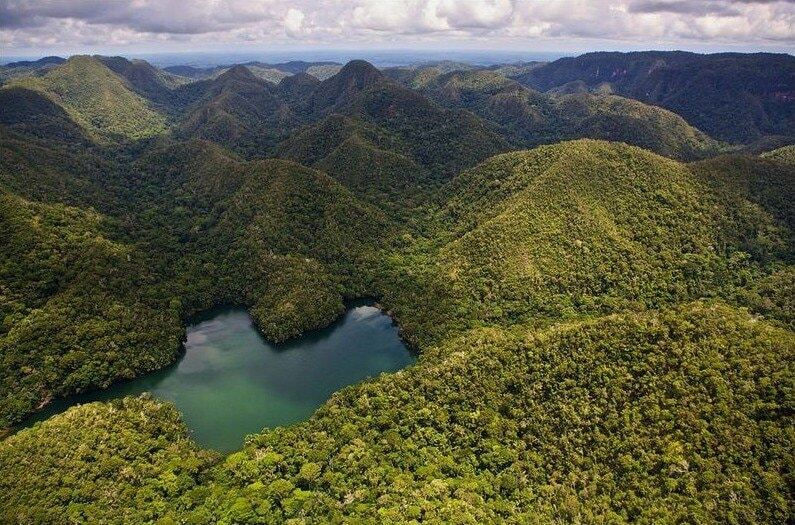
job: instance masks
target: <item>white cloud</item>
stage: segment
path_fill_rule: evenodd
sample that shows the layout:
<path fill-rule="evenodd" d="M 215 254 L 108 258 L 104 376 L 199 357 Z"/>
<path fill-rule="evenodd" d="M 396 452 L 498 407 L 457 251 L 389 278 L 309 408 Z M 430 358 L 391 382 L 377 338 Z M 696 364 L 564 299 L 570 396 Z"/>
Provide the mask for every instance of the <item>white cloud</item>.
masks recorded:
<path fill-rule="evenodd" d="M 284 19 L 284 28 L 287 35 L 294 38 L 298 38 L 302 35 L 305 16 L 301 10 L 289 8 Z"/>
<path fill-rule="evenodd" d="M 137 46 L 168 44 L 188 50 L 195 46 L 252 42 L 272 44 L 318 46 L 387 45 L 411 47 L 455 46 L 533 48 L 546 41 L 546 47 L 565 46 L 581 41 L 606 47 L 626 46 L 660 47 L 729 44 L 753 48 L 775 45 L 795 50 L 795 0 L 399 0 L 69 0 L 0 0 L 0 44 L 8 55 L 15 50 L 50 47 Z"/>

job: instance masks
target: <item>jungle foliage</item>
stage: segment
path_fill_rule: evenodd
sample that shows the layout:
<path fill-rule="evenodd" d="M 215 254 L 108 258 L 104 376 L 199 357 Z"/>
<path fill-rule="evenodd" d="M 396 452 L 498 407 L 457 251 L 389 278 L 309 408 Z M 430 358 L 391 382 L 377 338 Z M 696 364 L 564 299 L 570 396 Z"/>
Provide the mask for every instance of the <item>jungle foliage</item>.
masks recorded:
<path fill-rule="evenodd" d="M 784 523 L 793 520 L 795 298 L 795 167 L 788 147 L 761 155 L 723 155 L 686 164 L 673 159 L 711 157 L 722 147 L 672 113 L 615 96 L 541 94 L 489 73 L 462 73 L 449 64 L 396 81 L 358 60 L 322 82 L 301 73 L 274 84 L 236 67 L 186 84 L 136 61 L 82 56 L 0 89 L 0 428 L 9 428 L 48 400 L 161 368 L 179 357 L 185 322 L 198 311 L 224 304 L 245 305 L 266 337 L 278 342 L 328 324 L 344 310 L 344 300 L 370 295 L 394 316 L 420 359 L 409 368 L 346 388 L 335 395 L 307 422 L 250 435 L 239 451 L 223 457 L 195 446 L 174 407 L 145 397 L 78 406 L 0 440 L 0 521 L 12 523 L 649 523 Z M 605 135 L 643 145 L 579 139 L 508 153 L 520 144 Z M 638 129 L 643 139 L 617 134 L 619 129 Z M 518 75 L 533 73 L 538 64 L 509 70 Z"/>

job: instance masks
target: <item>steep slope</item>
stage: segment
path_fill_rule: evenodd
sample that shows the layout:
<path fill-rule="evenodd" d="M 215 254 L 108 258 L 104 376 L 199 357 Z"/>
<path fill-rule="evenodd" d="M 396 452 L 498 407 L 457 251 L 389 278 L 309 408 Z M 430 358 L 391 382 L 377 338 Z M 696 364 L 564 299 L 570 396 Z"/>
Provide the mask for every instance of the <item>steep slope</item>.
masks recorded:
<path fill-rule="evenodd" d="M 324 114 L 347 106 L 363 91 L 367 88 L 384 81 L 384 75 L 368 62 L 361 60 L 355 60 L 348 63 L 335 75 L 319 84 L 312 95 L 309 106 L 310 111 L 317 114 Z"/>
<path fill-rule="evenodd" d="M 139 286 L 151 286 L 150 262 L 132 246 L 109 239 L 106 219 L 97 213 L 69 207 L 31 202 L 0 190 L 0 318 L 0 354 L 2 361 L 0 380 L 0 416 L 5 427 L 54 397 L 80 391 L 161 368 L 177 357 L 182 333 L 179 312 L 169 308 L 167 302 L 140 291 Z"/>
<path fill-rule="evenodd" d="M 381 212 L 363 203 L 342 186 L 326 175 L 291 162 L 278 160 L 244 162 L 213 144 L 196 141 L 159 148 L 142 157 L 133 169 L 141 178 L 137 202 L 147 213 L 139 225 L 143 245 L 147 252 L 157 253 L 164 268 L 161 273 L 170 274 L 180 290 L 180 299 L 186 311 L 194 311 L 225 303 L 249 304 L 261 328 L 272 339 L 281 340 L 311 328 L 327 324 L 341 312 L 343 297 L 355 296 L 369 290 L 371 279 L 368 261 L 388 237 L 391 226 Z"/>
<path fill-rule="evenodd" d="M 277 147 L 275 156 L 294 160 L 308 166 L 312 166 L 329 174 L 349 189 L 371 201 L 383 205 L 397 204 L 428 188 L 433 179 L 426 169 L 413 160 L 411 148 L 398 137 L 379 127 L 356 118 L 333 114 L 298 132 Z"/>
<path fill-rule="evenodd" d="M 318 85 L 309 101 L 309 110 L 320 116 L 337 113 L 359 122 L 353 127 L 366 127 L 378 130 L 374 133 L 382 137 L 373 145 L 410 157 L 412 161 L 426 169 L 437 179 L 448 178 L 459 171 L 495 153 L 509 149 L 508 143 L 489 124 L 466 111 L 453 111 L 442 108 L 420 94 L 401 86 L 364 61 L 351 61 L 336 75 Z M 306 131 L 293 137 L 280 147 L 278 151 L 308 149 L 299 143 L 310 137 L 322 137 L 330 125 L 327 118 L 318 124 L 321 129 Z M 335 139 L 324 151 L 329 151 L 339 144 Z M 314 144 L 322 142 L 322 138 L 313 140 Z M 337 138 L 341 133 L 335 132 L 331 134 Z"/>
<path fill-rule="evenodd" d="M 277 86 L 277 90 L 280 97 L 295 110 L 293 111 L 308 112 L 309 102 L 312 95 L 320 82 L 318 79 L 305 73 L 299 73 L 282 79 Z"/>
<path fill-rule="evenodd" d="M 40 130 L 39 125 L 48 122 L 36 120 L 34 130 L 29 127 L 30 121 L 22 124 L 25 134 L 14 131 L 5 126 L 0 126 L 0 187 L 28 199 L 90 207 L 106 212 L 122 208 L 125 197 L 122 183 L 117 176 L 117 165 L 100 151 L 89 148 L 75 136 L 76 142 L 44 139 L 31 136 L 30 132 Z M 54 128 L 53 134 L 62 135 L 64 129 L 57 120 L 58 126 Z M 27 120 L 32 115 L 22 115 Z M 45 103 L 46 108 L 52 107 Z M 33 100 L 39 102 L 38 97 Z"/>
<path fill-rule="evenodd" d="M 767 152 L 761 155 L 762 157 L 774 160 L 790 165 L 795 165 L 795 145 L 790 145 Z"/>
<path fill-rule="evenodd" d="M 85 143 L 88 139 L 83 129 L 71 119 L 69 115 L 63 108 L 41 93 L 29 89 L 17 87 L 0 88 L 0 123 L 15 131 L 41 138 L 60 142 L 79 143 Z"/>
<path fill-rule="evenodd" d="M 517 78 L 521 82 L 540 90 L 545 91 L 576 82 L 581 83 L 587 90 L 606 89 L 621 95 L 662 106 L 684 117 L 688 122 L 716 138 L 732 142 L 749 143 L 766 135 L 786 135 L 791 137 L 795 128 L 795 57 L 784 54 L 731 54 L 698 55 L 693 53 L 652 51 L 627 53 L 591 53 L 571 58 L 563 58 L 549 64 L 536 68 Z"/>
<path fill-rule="evenodd" d="M 459 71 L 422 78 L 420 90 L 444 106 L 468 109 L 498 125 L 519 144 L 530 146 L 579 138 L 590 138 L 626 142 L 676 159 L 689 160 L 703 157 L 720 151 L 721 145 L 689 125 L 679 116 L 663 109 L 618 96 L 584 94 L 555 96 L 538 93 L 494 72 L 480 70 L 464 72 Z M 409 82 L 415 86 L 419 81 L 415 78 Z"/>
<path fill-rule="evenodd" d="M 217 276 L 208 285 L 214 284 L 219 297 L 243 297 L 252 307 L 252 315 L 260 328 L 271 339 L 281 341 L 310 329 L 327 325 L 344 311 L 342 298 L 360 295 L 368 290 L 371 278 L 368 261 L 388 235 L 390 225 L 382 214 L 361 202 L 337 182 L 326 175 L 291 162 L 270 160 L 248 164 L 246 180 L 225 203 L 216 223 L 200 242 L 200 253 L 208 253 L 211 261 L 224 261 Z M 208 277 L 198 269 L 194 273 L 204 279 Z M 229 275 L 238 275 L 235 281 Z"/>
<path fill-rule="evenodd" d="M 189 85 L 177 92 L 190 105 L 180 124 L 178 134 L 184 137 L 205 139 L 214 141 L 247 156 L 261 156 L 273 145 L 285 136 L 297 123 L 297 119 L 288 106 L 274 95 L 274 86 L 256 77 L 245 66 L 235 66 L 214 79 Z"/>
<path fill-rule="evenodd" d="M 72 119 L 94 136 L 102 138 L 115 137 L 134 139 L 149 137 L 164 133 L 166 129 L 166 120 L 164 116 L 153 109 L 146 100 L 134 93 L 128 84 L 95 58 L 84 56 L 73 56 L 65 63 L 49 71 L 41 77 L 26 77 L 15 80 L 8 85 L 28 89 L 42 93 L 64 109 Z"/>
<path fill-rule="evenodd" d="M 157 69 L 146 61 L 136 59 L 131 61 L 122 57 L 113 57 L 95 56 L 107 67 L 121 77 L 125 79 L 136 93 L 164 109 L 168 110 L 175 104 L 173 88 L 186 83 L 179 77 Z"/>
<path fill-rule="evenodd" d="M 417 252 L 396 258 L 397 273 L 386 286 L 385 303 L 394 308 L 408 335 L 426 343 L 444 335 L 444 329 L 462 329 L 474 323 L 508 324 L 518 322 L 544 323 L 577 316 L 656 307 L 703 297 L 734 297 L 736 290 L 775 270 L 774 261 L 785 261 L 792 246 L 791 202 L 786 203 L 795 183 L 792 170 L 767 162 L 752 177 L 754 187 L 779 187 L 782 197 L 768 197 L 778 193 L 775 189 L 748 193 L 713 182 L 714 172 L 706 174 L 704 165 L 687 166 L 627 145 L 581 140 L 497 156 L 458 177 L 441 191 L 449 198 L 425 234 L 431 241 L 417 246 Z M 726 172 L 726 179 L 743 170 L 742 166 Z"/>
<path fill-rule="evenodd" d="M 365 61 L 353 61 L 346 65 L 337 75 L 312 87 L 311 81 L 299 78 L 285 79 L 280 89 L 295 102 L 295 107 L 304 107 L 321 120 L 301 129 L 276 147 L 274 156 L 290 159 L 325 170 L 352 190 L 362 193 L 367 199 L 395 210 L 395 203 L 413 201 L 441 181 L 493 154 L 510 148 L 508 142 L 495 131 L 494 127 L 469 112 L 442 108 L 422 95 L 399 85 Z"/>

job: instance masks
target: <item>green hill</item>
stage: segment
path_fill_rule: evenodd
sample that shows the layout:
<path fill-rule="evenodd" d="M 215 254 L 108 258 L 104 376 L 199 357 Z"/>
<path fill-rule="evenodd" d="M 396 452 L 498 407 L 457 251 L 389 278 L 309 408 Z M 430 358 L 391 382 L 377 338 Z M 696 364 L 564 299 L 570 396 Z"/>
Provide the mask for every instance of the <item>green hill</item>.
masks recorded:
<path fill-rule="evenodd" d="M 587 90 L 608 90 L 614 93 L 664 107 L 680 115 L 693 125 L 719 139 L 739 143 L 750 143 L 766 135 L 792 135 L 795 128 L 795 106 L 792 102 L 795 82 L 795 58 L 787 54 L 756 53 L 752 54 L 726 53 L 705 55 L 678 51 L 670 52 L 651 51 L 630 53 L 602 52 L 564 58 L 531 70 L 516 79 L 536 89 L 546 91 L 572 83 L 579 83 Z"/>
<path fill-rule="evenodd" d="M 154 285 L 145 256 L 132 246 L 109 239 L 107 220 L 97 213 L 64 206 L 35 203 L 2 191 L 0 195 L 0 295 L 0 355 L 2 359 L 0 410 L 4 426 L 13 422 L 54 397 L 110 384 L 114 380 L 133 377 L 165 366 L 177 357 L 182 333 L 179 313 L 147 293 L 141 293 L 138 287 Z"/>
<path fill-rule="evenodd" d="M 244 162 L 220 147 L 206 142 L 195 141 L 151 146 L 133 165 L 108 165 L 97 179 L 87 169 L 82 180 L 71 175 L 85 165 L 67 166 L 56 150 L 10 149 L 9 166 L 26 165 L 26 171 L 0 180 L 8 189 L 19 186 L 28 196 L 54 202 L 47 204 L 4 193 L 2 211 L 0 317 L 4 322 L 0 343 L 4 361 L 0 413 L 6 423 L 13 422 L 52 397 L 100 386 L 165 366 L 178 355 L 182 317 L 217 304 L 231 303 L 247 305 L 267 337 L 279 341 L 329 323 L 343 311 L 343 298 L 363 295 L 372 288 L 372 263 L 367 263 L 389 234 L 391 225 L 379 211 L 363 203 L 329 176 L 288 161 Z M 89 207 L 96 198 L 106 214 L 56 203 L 61 200 Z M 32 164 L 27 155 L 42 160 Z"/>
<path fill-rule="evenodd" d="M 96 56 L 94 57 L 119 76 L 125 79 L 135 92 L 156 105 L 164 111 L 168 111 L 175 103 L 173 89 L 188 82 L 185 79 L 156 68 L 144 60 L 131 60 L 121 57 L 112 57 Z"/>
<path fill-rule="evenodd" d="M 32 76 L 19 78 L 8 85 L 25 88 L 42 93 L 64 109 L 72 119 L 85 129 L 89 134 L 102 138 L 118 136 L 124 138 L 137 139 L 161 134 L 166 131 L 166 118 L 150 107 L 149 103 L 131 90 L 124 80 L 115 74 L 97 59 L 86 56 L 74 56 L 65 63 L 49 71 L 42 76 Z"/>
<path fill-rule="evenodd" d="M 581 139 L 503 153 L 519 145 L 584 135 L 632 141 L 671 157 L 690 159 L 714 155 L 721 147 L 668 111 L 607 93 L 614 87 L 564 84 L 567 95 L 535 92 L 503 76 L 528 74 L 546 67 L 523 63 L 500 72 L 466 71 L 449 62 L 393 73 L 403 86 L 364 61 L 354 61 L 323 82 L 298 73 L 274 86 L 241 66 L 173 89 L 145 64 L 111 59 L 77 57 L 0 92 L 0 161 L 0 522 L 175 523 L 785 523 L 792 520 L 795 324 L 795 172 L 788 147 L 758 155 L 726 155 L 685 163 L 621 142 Z M 11 436 L 11 426 L 52 399 L 165 367 L 177 358 L 190 316 L 221 304 L 248 308 L 265 338 L 279 342 L 331 323 L 344 309 L 344 300 L 373 296 L 398 323 L 403 337 L 420 354 L 414 365 L 337 391 L 308 421 L 249 435 L 241 450 L 224 456 L 198 448 L 172 406 L 146 398 L 80 405 Z M 744 151 L 781 144 L 781 137 L 766 137 Z M 165 113 L 178 124 L 168 134 Z M 284 64 L 302 72 L 310 64 Z M 145 126 L 147 114 L 162 124 Z"/>
<path fill-rule="evenodd" d="M 475 324 L 545 323 L 579 316 L 658 307 L 704 297 L 732 297 L 738 288 L 772 271 L 771 262 L 786 260 L 792 247 L 791 199 L 795 176 L 777 164 L 756 160 L 762 164 L 726 163 L 722 170 L 706 171 L 710 164 L 684 165 L 627 145 L 583 140 L 497 156 L 459 176 L 441 191 L 448 198 L 424 233 L 430 240 L 418 245 L 415 252 L 396 257 L 397 274 L 386 286 L 385 302 L 393 307 L 407 335 L 426 343 L 444 334 L 444 330 L 460 330 Z M 733 179 L 748 171 L 755 189 L 768 185 L 779 189 L 749 194 L 738 181 L 736 187 L 721 185 L 715 177 Z"/>
<path fill-rule="evenodd" d="M 235 66 L 214 79 L 195 83 L 185 87 L 176 95 L 200 96 L 188 107 L 179 127 L 179 136 L 204 139 L 214 141 L 247 156 L 262 156 L 298 123 L 290 108 L 273 93 L 275 87 L 253 75 L 245 66 Z"/>
<path fill-rule="evenodd" d="M 41 93 L 28 89 L 16 87 L 0 89 L 0 123 L 15 131 L 32 135 L 41 138 L 72 143 L 85 143 L 88 139 L 83 129 L 71 119 L 69 115 L 63 108 Z"/>
<path fill-rule="evenodd" d="M 790 145 L 767 152 L 761 155 L 762 157 L 772 159 L 776 161 L 785 163 L 791 165 L 795 165 L 795 145 Z"/>
<path fill-rule="evenodd" d="M 501 127 L 514 142 L 525 147 L 579 138 L 589 138 L 626 142 L 672 158 L 690 160 L 716 154 L 721 148 L 721 144 L 692 127 L 679 116 L 661 108 L 618 96 L 581 94 L 557 96 L 538 93 L 492 71 L 478 70 L 464 72 L 460 71 L 428 77 L 414 78 L 411 82 L 436 101 L 449 107 L 468 109 Z M 425 75 L 425 70 L 418 70 L 417 75 Z"/>
<path fill-rule="evenodd" d="M 420 195 L 434 181 L 426 169 L 413 160 L 411 146 L 398 137 L 386 130 L 357 118 L 332 114 L 314 125 L 306 127 L 278 145 L 274 153 L 276 157 L 291 159 L 308 166 L 312 166 L 329 174 L 349 189 L 373 202 L 387 206 L 401 202 L 405 205 L 405 199 Z"/>
<path fill-rule="evenodd" d="M 370 151 L 379 167 L 376 171 L 382 175 L 368 179 L 375 184 L 366 194 L 381 194 L 404 195 L 405 180 L 415 180 L 418 184 L 415 191 L 433 187 L 438 181 L 448 179 L 462 169 L 471 166 L 493 154 L 509 149 L 509 144 L 493 126 L 469 112 L 442 108 L 421 94 L 400 86 L 365 61 L 352 61 L 335 76 L 318 84 L 308 102 L 310 110 L 319 115 L 328 115 L 300 130 L 276 148 L 275 155 L 322 167 L 342 181 L 360 181 L 350 187 L 361 191 L 363 148 Z M 402 180 L 396 180 L 399 171 L 410 170 Z M 334 157 L 322 164 L 314 164 L 332 153 Z M 338 148 L 346 141 L 355 148 Z"/>

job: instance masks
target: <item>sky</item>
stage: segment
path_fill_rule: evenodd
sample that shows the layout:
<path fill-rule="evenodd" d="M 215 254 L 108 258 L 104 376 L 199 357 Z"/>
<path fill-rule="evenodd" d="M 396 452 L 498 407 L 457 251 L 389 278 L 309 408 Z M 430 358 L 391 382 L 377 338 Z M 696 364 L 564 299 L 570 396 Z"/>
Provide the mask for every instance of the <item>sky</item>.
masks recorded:
<path fill-rule="evenodd" d="M 136 55 L 141 53 L 295 51 L 340 49 L 345 50 L 517 50 L 571 54 L 593 50 L 681 49 L 705 52 L 724 51 L 766 51 L 795 53 L 795 0 L 226 0 L 0 0 L 0 57 L 88 53 Z"/>

